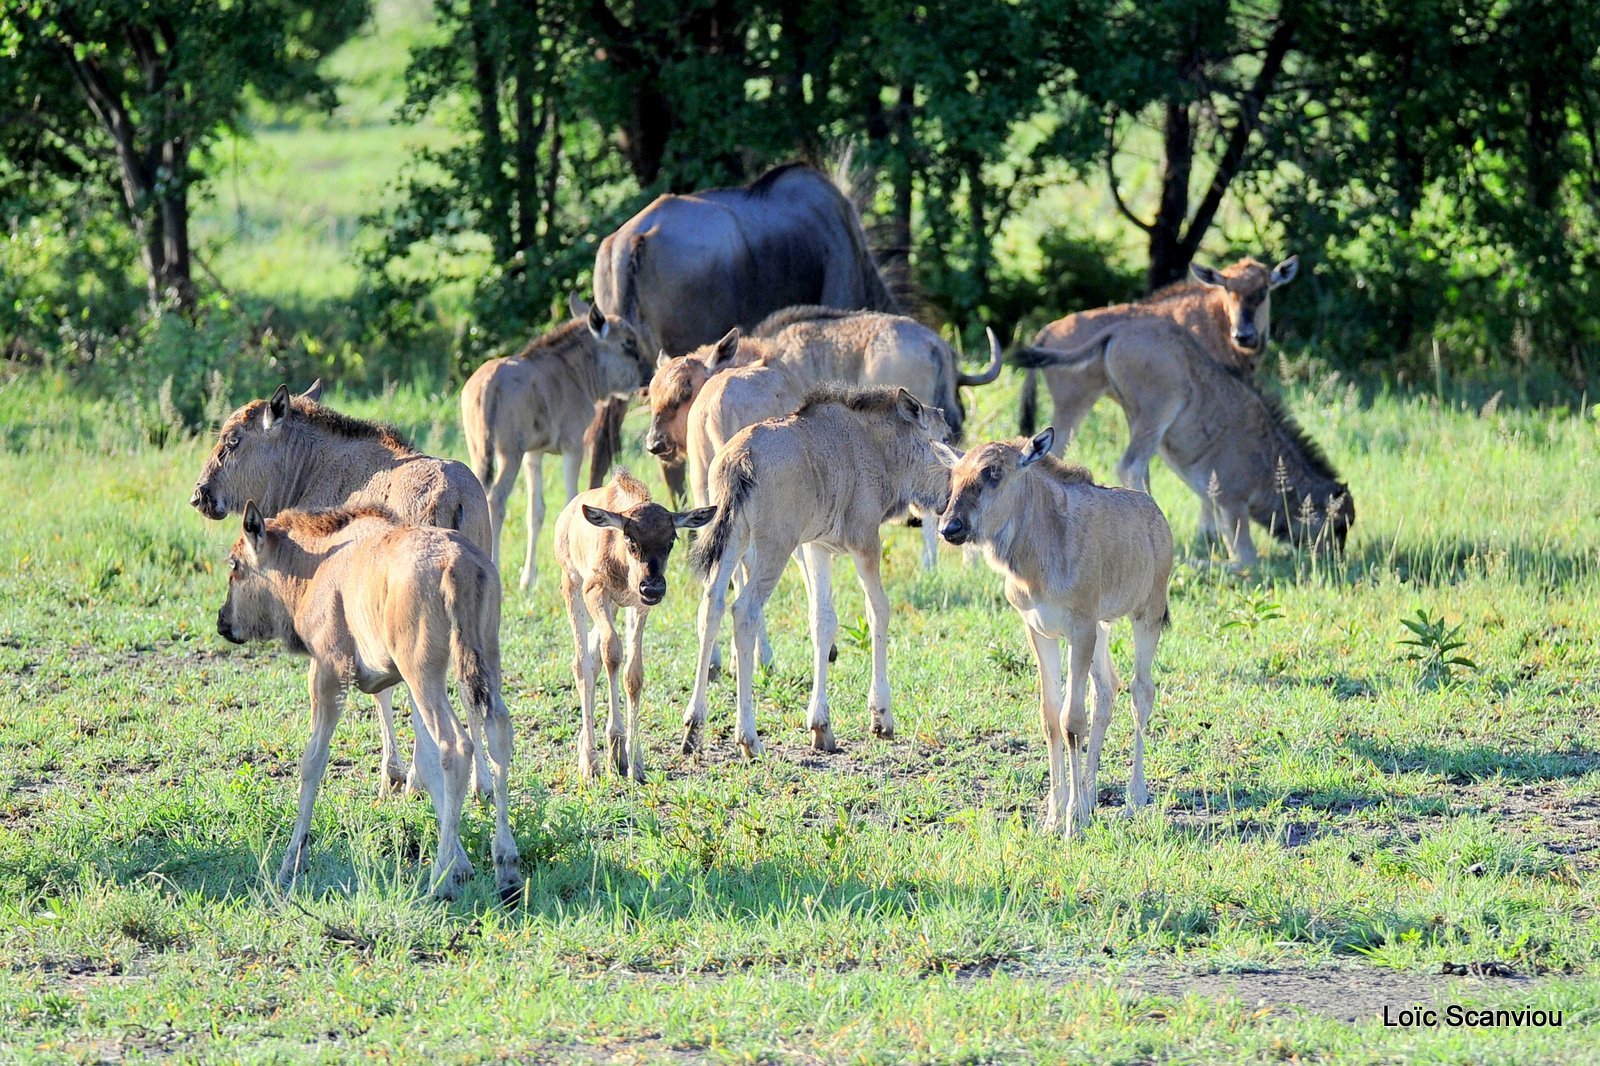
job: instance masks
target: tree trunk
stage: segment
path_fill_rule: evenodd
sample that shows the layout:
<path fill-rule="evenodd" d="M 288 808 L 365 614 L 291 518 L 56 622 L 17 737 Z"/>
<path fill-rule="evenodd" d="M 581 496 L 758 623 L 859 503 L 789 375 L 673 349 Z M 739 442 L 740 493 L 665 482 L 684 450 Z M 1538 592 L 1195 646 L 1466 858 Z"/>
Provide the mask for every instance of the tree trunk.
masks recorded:
<path fill-rule="evenodd" d="M 483 191 L 483 227 L 490 238 L 496 265 L 508 264 L 515 256 L 516 244 L 513 234 L 513 220 L 504 168 L 506 153 L 500 122 L 500 74 L 492 34 L 492 25 L 497 16 L 488 0 L 472 0 L 468 16 L 472 49 L 473 79 L 477 100 L 477 123 L 480 142 L 479 164 L 480 186 Z"/>
<path fill-rule="evenodd" d="M 1194 131 L 1188 103 L 1169 102 L 1166 106 L 1164 129 L 1164 162 L 1159 210 L 1149 232 L 1149 263 L 1146 281 L 1146 292 L 1153 292 L 1182 278 L 1193 253 L 1185 254 L 1183 246 L 1183 227 L 1188 218 L 1189 204 L 1189 184 L 1193 169 Z"/>

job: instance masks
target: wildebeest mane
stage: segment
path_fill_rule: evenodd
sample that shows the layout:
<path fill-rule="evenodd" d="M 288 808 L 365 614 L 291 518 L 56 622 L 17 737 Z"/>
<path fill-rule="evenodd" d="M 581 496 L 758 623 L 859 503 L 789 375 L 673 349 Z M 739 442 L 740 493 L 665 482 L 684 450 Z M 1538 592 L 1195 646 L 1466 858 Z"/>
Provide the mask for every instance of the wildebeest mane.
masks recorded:
<path fill-rule="evenodd" d="M 1293 417 L 1279 398 L 1261 392 L 1250 379 L 1237 372 L 1232 373 L 1260 398 L 1274 427 L 1293 444 L 1307 466 L 1317 475 L 1343 486 L 1344 482 L 1319 444 L 1311 438 Z"/>
<path fill-rule="evenodd" d="M 297 396 L 292 401 L 292 409 L 309 424 L 332 435 L 354 440 L 368 439 L 376 440 L 396 453 L 412 453 L 416 450 L 409 440 L 395 427 L 389 424 L 360 419 L 343 413 L 306 398 Z"/>
<path fill-rule="evenodd" d="M 763 198 L 769 195 L 776 184 L 787 174 L 796 170 L 815 170 L 806 163 L 799 161 L 793 161 L 773 168 L 742 189 L 746 194 L 754 198 Z"/>
<path fill-rule="evenodd" d="M 587 330 L 587 324 L 582 317 L 574 317 L 551 330 L 530 340 L 513 358 L 521 360 L 530 360 L 545 354 L 557 352 L 568 344 L 580 330 Z"/>
<path fill-rule="evenodd" d="M 1096 483 L 1091 472 L 1083 466 L 1066 462 L 1052 455 L 1046 455 L 1036 462 L 1035 466 L 1042 472 L 1061 484 L 1094 486 Z"/>
<path fill-rule="evenodd" d="M 774 312 L 757 324 L 750 332 L 751 337 L 767 338 L 790 326 L 801 322 L 825 320 L 831 321 L 849 318 L 869 312 L 816 305 L 801 304 L 791 306 Z"/>
<path fill-rule="evenodd" d="M 327 537 L 339 532 L 355 521 L 364 518 L 379 518 L 394 524 L 400 524 L 400 520 L 391 509 L 380 505 L 365 504 L 309 511 L 292 510 L 281 512 L 268 521 L 268 530 L 288 534 L 301 534 L 312 537 Z"/>
<path fill-rule="evenodd" d="M 817 407 L 828 405 L 839 405 L 851 410 L 866 412 L 887 412 L 896 409 L 900 389 L 887 386 L 853 386 L 838 382 L 826 382 L 808 389 L 795 411 L 795 415 L 802 415 Z"/>

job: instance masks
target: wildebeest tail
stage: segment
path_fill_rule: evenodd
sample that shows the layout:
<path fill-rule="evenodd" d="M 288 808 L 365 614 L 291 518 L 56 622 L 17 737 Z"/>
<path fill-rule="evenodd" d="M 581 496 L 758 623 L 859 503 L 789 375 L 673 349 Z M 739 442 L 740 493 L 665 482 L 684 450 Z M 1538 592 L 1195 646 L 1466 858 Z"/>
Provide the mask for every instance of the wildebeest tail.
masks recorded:
<path fill-rule="evenodd" d="M 1170 603 L 1165 607 L 1161 622 L 1161 629 L 1169 629 L 1172 625 L 1172 621 L 1170 609 Z"/>
<path fill-rule="evenodd" d="M 478 565 L 452 566 L 443 577 L 442 588 L 451 630 L 451 653 L 463 699 L 473 721 L 482 721 L 491 711 L 500 684 L 498 642 L 500 603 L 498 580 L 488 563 L 474 560 Z"/>
<path fill-rule="evenodd" d="M 731 461 L 720 457 L 711 470 L 710 499 L 719 507 L 712 523 L 695 542 L 690 553 L 691 568 L 698 577 L 704 579 L 718 566 L 729 545 L 733 527 L 754 485 L 754 479 L 748 463 L 749 457 L 747 453 Z"/>
<path fill-rule="evenodd" d="M 1021 435 L 1031 437 L 1035 434 L 1038 414 L 1037 385 L 1038 373 L 1036 369 L 1030 368 L 1025 371 L 1019 408 L 1019 430 Z"/>
<path fill-rule="evenodd" d="M 463 431 L 473 472 L 487 492 L 495 474 L 493 452 L 490 441 L 490 428 L 494 423 L 494 412 L 497 390 L 473 387 L 475 382 L 470 381 L 461 394 L 461 408 Z"/>

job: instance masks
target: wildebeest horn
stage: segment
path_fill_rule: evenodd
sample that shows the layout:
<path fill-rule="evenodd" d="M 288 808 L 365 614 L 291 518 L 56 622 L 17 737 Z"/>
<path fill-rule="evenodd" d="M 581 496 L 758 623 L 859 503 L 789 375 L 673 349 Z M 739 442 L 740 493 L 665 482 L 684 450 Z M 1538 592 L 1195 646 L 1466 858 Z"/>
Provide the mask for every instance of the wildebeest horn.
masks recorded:
<path fill-rule="evenodd" d="M 958 384 L 962 386 L 976 386 L 990 383 L 998 377 L 1002 366 L 1002 349 L 992 328 L 986 328 L 986 335 L 989 342 L 991 355 L 989 364 L 981 373 L 971 375 L 958 372 Z"/>

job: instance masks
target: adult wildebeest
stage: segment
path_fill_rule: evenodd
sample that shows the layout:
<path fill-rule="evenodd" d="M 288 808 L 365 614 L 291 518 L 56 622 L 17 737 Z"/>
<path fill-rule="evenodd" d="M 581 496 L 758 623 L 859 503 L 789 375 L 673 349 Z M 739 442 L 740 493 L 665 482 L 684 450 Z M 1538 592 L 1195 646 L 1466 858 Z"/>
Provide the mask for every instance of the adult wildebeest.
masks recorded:
<path fill-rule="evenodd" d="M 644 779 L 643 741 L 638 727 L 643 680 L 642 634 L 650 608 L 663 600 L 666 590 L 665 568 L 679 529 L 697 528 L 712 520 L 715 510 L 709 507 L 675 513 L 652 501 L 647 488 L 624 470 L 618 470 L 609 485 L 574 496 L 558 517 L 555 530 L 555 552 L 562 574 L 562 592 L 576 647 L 573 670 L 580 691 L 581 711 L 578 758 L 579 774 L 592 780 L 598 772 L 595 744 L 595 650 L 588 633 L 590 622 L 595 625 L 599 655 L 609 681 L 608 752 L 614 772 L 642 783 Z M 624 730 L 617 679 L 624 651 L 615 626 L 617 609 L 626 611 L 627 657 L 625 678 L 628 713 Z"/>
<path fill-rule="evenodd" d="M 1291 256 L 1272 268 L 1252 258 L 1245 258 L 1222 270 L 1196 265 L 1190 269 L 1197 284 L 1172 284 L 1141 301 L 1078 312 L 1051 323 L 1035 335 L 1031 346 L 1059 350 L 1076 349 L 1092 337 L 1118 325 L 1158 319 L 1175 323 L 1195 337 L 1201 352 L 1221 364 L 1254 374 L 1269 341 L 1271 291 L 1293 280 L 1298 270 L 1298 256 Z M 1053 401 L 1057 448 L 1064 448 L 1101 393 L 1087 395 L 1076 390 L 1081 382 L 1045 370 L 1044 377 Z M 1020 420 L 1023 434 L 1032 434 L 1036 418 L 1036 372 L 1031 368 L 1025 373 Z"/>
<path fill-rule="evenodd" d="M 630 395 L 649 380 L 650 365 L 632 327 L 616 316 L 604 316 L 597 308 L 573 299 L 571 320 L 531 342 L 514 358 L 489 360 L 477 369 L 463 388 L 460 401 L 464 434 L 472 466 L 487 493 L 495 561 L 500 562 L 500 542 L 508 502 L 520 464 L 528 483 L 528 537 L 519 587 L 528 589 L 537 578 L 536 550 L 545 514 L 541 467 L 545 453 L 561 455 L 567 501 L 577 493 L 585 436 L 596 402 L 610 396 Z"/>
<path fill-rule="evenodd" d="M 1067 391 L 1097 395 L 1109 392 L 1126 413 L 1131 440 L 1117 467 L 1122 484 L 1149 492 L 1149 463 L 1157 451 L 1206 505 L 1201 517 L 1212 516 L 1215 524 L 1201 533 L 1220 536 L 1236 565 L 1252 566 L 1258 559 L 1248 526 L 1252 518 L 1281 540 L 1317 545 L 1328 538 L 1341 550 L 1355 516 L 1352 496 L 1319 448 L 1311 442 L 1278 402 L 1264 395 L 1242 371 L 1226 368 L 1198 351 L 1193 336 L 1171 322 L 1154 318 L 1124 323 L 1098 334 L 1072 352 L 1030 347 L 1018 351 L 1019 365 L 1050 368 Z"/>
<path fill-rule="evenodd" d="M 892 311 L 895 304 L 873 261 L 864 232 L 849 199 L 830 179 L 808 165 L 790 164 L 773 169 L 748 186 L 661 196 L 600 243 L 594 268 L 595 303 L 607 313 L 619 315 L 638 329 L 645 351 L 681 354 L 711 343 L 735 325 L 748 330 L 774 311 L 801 304 Z M 600 485 L 611 462 L 626 404 L 613 400 L 596 420 L 590 485 Z M 680 473 L 672 479 L 674 494 L 683 493 Z"/>
<path fill-rule="evenodd" d="M 215 521 L 241 510 L 252 499 L 269 519 L 285 509 L 312 510 L 348 506 L 383 506 L 408 522 L 457 530 L 487 554 L 492 554 L 493 538 L 485 494 L 476 476 L 463 464 L 418 453 L 392 426 L 352 418 L 319 403 L 320 381 L 293 399 L 282 384 L 268 400 L 250 401 L 226 418 L 189 501 L 204 516 Z M 400 769 L 393 723 L 392 690 L 376 691 L 383 747 L 379 792 L 386 796 L 393 787 L 415 787 L 415 752 L 410 773 Z M 480 791 L 488 788 L 488 765 L 481 752 L 475 765 L 475 785 Z"/>
<path fill-rule="evenodd" d="M 1135 738 L 1126 809 L 1133 811 L 1149 800 L 1141 761 L 1155 693 L 1151 670 L 1162 628 L 1168 621 L 1167 592 L 1173 561 L 1173 538 L 1163 514 L 1147 493 L 1096 486 L 1086 470 L 1061 463 L 1049 455 L 1053 432 L 1049 428 L 1034 438 L 985 444 L 961 456 L 945 447 L 935 449 L 951 468 L 948 505 L 941 518 L 940 532 L 951 544 L 981 543 L 991 567 L 1006 577 L 1005 596 L 1022 618 L 1036 659 L 1040 684 L 1040 712 L 1049 754 L 1051 788 L 1045 827 L 1071 833 L 1090 818 L 1095 802 L 1100 754 L 1113 709 L 1118 680 L 1109 656 L 1109 623 L 1126 615 L 1133 622 Z M 1069 642 L 1068 701 L 1063 711 L 1060 640 Z M 1093 723 L 1086 718 L 1085 691 L 1091 676 L 1096 687 Z"/>
<path fill-rule="evenodd" d="M 886 663 L 889 604 L 881 582 L 879 524 L 917 505 L 932 513 L 944 509 L 948 476 L 931 446 L 949 433 L 942 414 L 903 389 L 831 386 L 814 389 L 794 414 L 756 424 L 737 433 L 712 462 L 708 492 L 718 514 L 691 552 L 691 563 L 705 581 L 699 616 L 699 658 L 694 690 L 685 717 L 684 752 L 697 749 L 705 717 L 710 660 L 734 570 L 743 565 L 747 575 L 733 607 L 739 716 L 734 739 L 747 757 L 762 751 L 755 725 L 752 688 L 755 647 L 762 610 L 791 554 L 801 549 L 807 571 L 815 674 L 807 720 L 815 748 L 835 750 L 826 692 L 828 656 L 838 625 L 832 602 L 831 561 L 834 554 L 851 554 L 866 597 L 872 645 L 872 683 L 867 705 L 873 734 L 888 738 L 894 730 Z"/>
<path fill-rule="evenodd" d="M 279 878 L 287 883 L 303 871 L 314 802 L 328 760 L 330 740 L 352 686 L 373 694 L 405 682 L 412 693 L 421 778 L 435 805 L 440 836 L 431 890 L 450 898 L 474 871 L 459 838 L 459 824 L 474 757 L 474 742 L 453 711 L 447 691 L 447 673 L 453 668 L 471 722 L 488 746 L 496 825 L 491 848 L 501 898 L 514 899 L 520 884 L 517 847 L 509 825 L 507 780 L 512 754 L 512 730 L 501 692 L 499 644 L 500 582 L 489 556 L 456 531 L 402 523 L 383 507 L 349 507 L 320 512 L 285 511 L 268 521 L 252 501 L 244 505 L 243 531 L 229 556 L 229 590 L 217 617 L 218 634 L 233 643 L 278 640 L 294 653 L 308 656 L 313 727 L 301 765 L 298 814 Z"/>

